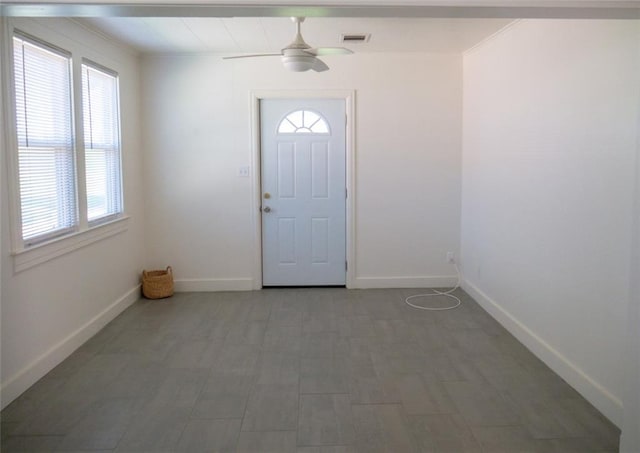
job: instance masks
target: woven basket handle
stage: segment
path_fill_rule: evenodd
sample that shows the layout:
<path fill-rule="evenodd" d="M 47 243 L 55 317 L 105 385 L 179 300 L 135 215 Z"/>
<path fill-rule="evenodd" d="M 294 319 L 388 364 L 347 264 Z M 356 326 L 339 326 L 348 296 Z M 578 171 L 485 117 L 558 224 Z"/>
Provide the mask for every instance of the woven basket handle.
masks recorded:
<path fill-rule="evenodd" d="M 166 270 L 168 274 L 171 274 L 172 276 L 172 268 L 171 266 L 167 266 Z"/>
<path fill-rule="evenodd" d="M 143 277 L 146 278 L 148 274 L 149 273 L 145 270 L 143 270 Z"/>

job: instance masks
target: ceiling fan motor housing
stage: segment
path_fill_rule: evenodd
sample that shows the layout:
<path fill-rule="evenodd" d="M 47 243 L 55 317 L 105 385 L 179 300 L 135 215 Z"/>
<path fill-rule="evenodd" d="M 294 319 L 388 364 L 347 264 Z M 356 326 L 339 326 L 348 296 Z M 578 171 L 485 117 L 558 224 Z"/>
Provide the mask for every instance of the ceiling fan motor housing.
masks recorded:
<path fill-rule="evenodd" d="M 296 72 L 303 72 L 312 69 L 312 68 L 316 62 L 316 57 L 308 53 L 301 49 L 289 49 L 283 49 L 283 54 L 281 58 L 283 64 L 286 69 Z"/>

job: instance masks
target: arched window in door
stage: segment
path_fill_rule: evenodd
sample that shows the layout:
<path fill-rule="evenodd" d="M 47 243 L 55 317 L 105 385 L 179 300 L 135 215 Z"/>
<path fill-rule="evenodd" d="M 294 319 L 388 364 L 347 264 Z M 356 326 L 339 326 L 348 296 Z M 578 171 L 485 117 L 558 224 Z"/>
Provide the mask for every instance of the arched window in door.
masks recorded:
<path fill-rule="evenodd" d="M 329 127 L 327 121 L 318 113 L 308 110 L 298 110 L 288 114 L 280 123 L 278 127 L 278 134 L 329 134 Z"/>

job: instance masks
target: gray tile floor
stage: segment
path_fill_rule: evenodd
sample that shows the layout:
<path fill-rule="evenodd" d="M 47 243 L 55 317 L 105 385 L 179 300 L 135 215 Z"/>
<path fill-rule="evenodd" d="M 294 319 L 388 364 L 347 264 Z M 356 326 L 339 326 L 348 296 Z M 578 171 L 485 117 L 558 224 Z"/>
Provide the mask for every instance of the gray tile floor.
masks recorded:
<path fill-rule="evenodd" d="M 454 311 L 422 312 L 404 305 L 403 299 L 417 290 L 349 290 L 328 288 L 324 289 L 271 289 L 254 292 L 222 293 L 183 293 L 166 300 L 138 301 L 2 412 L 2 451 L 237 452 L 569 452 L 617 451 L 619 431 L 567 384 L 528 351 L 460 290 L 463 305 Z"/>

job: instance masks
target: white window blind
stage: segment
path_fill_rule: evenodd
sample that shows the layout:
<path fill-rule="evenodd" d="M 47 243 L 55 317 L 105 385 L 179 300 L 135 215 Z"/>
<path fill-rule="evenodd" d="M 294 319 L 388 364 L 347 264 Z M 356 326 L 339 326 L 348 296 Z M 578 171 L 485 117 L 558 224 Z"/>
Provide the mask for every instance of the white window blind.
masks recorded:
<path fill-rule="evenodd" d="M 77 226 L 76 191 L 74 152 L 70 62 L 70 55 L 17 34 L 13 39 L 18 151 L 19 182 L 21 217 L 21 232 L 25 247 L 71 231 Z"/>
<path fill-rule="evenodd" d="M 87 214 L 89 222 L 94 224 L 107 219 L 122 212 L 121 168 L 120 147 L 118 92 L 118 80 L 117 75 L 85 61 L 82 65 L 82 84 L 86 179 L 87 195 Z"/>

